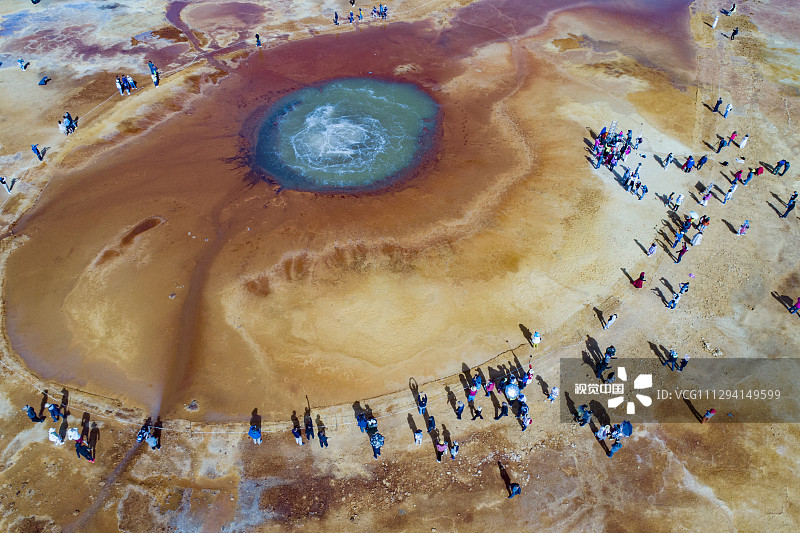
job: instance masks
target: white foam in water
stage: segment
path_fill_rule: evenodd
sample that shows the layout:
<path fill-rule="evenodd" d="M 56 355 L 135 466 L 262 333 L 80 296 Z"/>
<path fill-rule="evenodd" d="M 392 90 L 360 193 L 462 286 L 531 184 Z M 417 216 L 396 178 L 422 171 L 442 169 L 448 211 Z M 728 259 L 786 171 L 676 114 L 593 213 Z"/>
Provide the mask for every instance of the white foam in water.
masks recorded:
<path fill-rule="evenodd" d="M 422 145 L 420 138 L 429 133 L 425 123 L 435 117 L 438 107 L 426 94 L 409 84 L 389 83 L 366 79 L 348 79 L 329 83 L 321 87 L 303 89 L 284 98 L 272 108 L 278 110 L 277 116 L 263 126 L 259 140 L 259 150 L 270 150 L 264 167 L 279 179 L 286 178 L 290 182 L 301 180 L 300 189 L 314 184 L 324 187 L 360 187 L 386 179 L 413 163 Z M 297 176 L 283 176 L 281 171 L 289 168 Z M 298 183 L 285 183 L 290 188 Z"/>

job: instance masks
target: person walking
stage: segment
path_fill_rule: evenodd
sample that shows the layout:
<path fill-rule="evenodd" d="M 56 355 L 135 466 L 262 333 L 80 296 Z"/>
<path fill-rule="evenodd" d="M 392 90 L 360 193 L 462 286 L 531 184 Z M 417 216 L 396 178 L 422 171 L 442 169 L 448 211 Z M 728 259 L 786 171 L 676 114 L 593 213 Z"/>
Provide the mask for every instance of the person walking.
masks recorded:
<path fill-rule="evenodd" d="M 672 299 L 669 303 L 668 301 L 667 307 L 670 309 L 675 309 L 676 306 L 681 297 L 681 293 L 673 293 L 672 295 Z"/>
<path fill-rule="evenodd" d="M 687 252 L 688 248 L 686 243 L 684 242 L 681 249 L 678 253 L 678 256 L 676 261 L 675 262 L 676 264 L 681 262 L 683 255 Z"/>
<path fill-rule="evenodd" d="M 784 176 L 788 170 L 790 166 L 790 164 L 788 161 L 784 160 L 784 163 L 782 171 L 780 174 L 780 176 Z"/>
<path fill-rule="evenodd" d="M 58 422 L 62 415 L 58 407 L 54 404 L 50 403 L 45 403 L 45 407 L 49 412 L 54 422 Z"/>
<path fill-rule="evenodd" d="M 477 394 L 477 387 L 474 385 L 472 385 L 469 390 L 468 397 L 468 403 L 473 404 L 474 402 L 475 397 Z"/>
<path fill-rule="evenodd" d="M 39 160 L 39 161 L 43 161 L 44 152 L 39 150 L 38 148 L 38 144 L 32 144 L 31 147 L 32 150 Z"/>
<path fill-rule="evenodd" d="M 304 443 L 302 439 L 301 432 L 299 427 L 293 427 L 292 431 L 291 431 L 298 445 L 304 445 Z"/>
<path fill-rule="evenodd" d="M 460 445 L 456 440 L 452 441 L 452 445 L 450 447 L 451 460 L 455 460 L 457 455 L 458 455 L 460 449 Z"/>
<path fill-rule="evenodd" d="M 719 110 L 719 109 L 723 102 L 723 98 L 719 97 L 713 109 L 713 113 L 717 113 Z"/>
<path fill-rule="evenodd" d="M 119 76 L 116 76 L 116 78 L 115 83 L 120 95 L 123 95 L 123 87 Z"/>
<path fill-rule="evenodd" d="M 674 250 L 683 238 L 685 236 L 686 230 L 682 229 L 679 229 L 676 235 L 676 239 L 671 247 Z"/>
<path fill-rule="evenodd" d="M 260 36 L 257 32 L 255 35 L 256 42 L 256 46 L 259 47 L 263 46 L 261 44 Z"/>
<path fill-rule="evenodd" d="M 787 217 L 791 211 L 795 208 L 797 195 L 798 195 L 797 191 L 795 191 L 789 199 L 786 205 L 786 209 L 785 213 L 779 216 L 781 218 L 787 218 Z"/>
<path fill-rule="evenodd" d="M 750 227 L 749 220 L 745 220 L 745 221 L 740 227 L 737 234 L 740 236 L 744 236 L 749 228 Z"/>
<path fill-rule="evenodd" d="M 776 165 L 774 165 L 772 172 L 773 175 L 777 174 L 779 172 L 783 165 L 786 161 L 784 160 L 779 160 Z"/>
<path fill-rule="evenodd" d="M 427 427 L 427 432 L 430 434 L 434 429 L 435 431 L 436 427 L 435 418 L 431 415 L 429 415 L 426 421 Z"/>
<path fill-rule="evenodd" d="M 590 423 L 592 417 L 593 411 L 588 408 L 588 405 L 584 404 L 578 408 L 579 418 L 579 426 L 582 427 L 589 423 Z"/>
<path fill-rule="evenodd" d="M 418 395 L 417 401 L 418 405 L 418 410 L 420 415 L 424 415 L 426 411 L 427 400 L 427 396 L 426 394 L 421 392 Z"/>
<path fill-rule="evenodd" d="M 737 27 L 736 27 L 731 34 L 730 39 L 732 41 L 733 41 L 735 37 L 739 32 L 739 28 Z"/>
<path fill-rule="evenodd" d="M 798 297 L 797 301 L 794 305 L 790 306 L 789 310 L 790 314 L 797 314 L 800 309 L 800 297 Z M 30 416 L 32 412 L 32 408 L 27 408 L 29 409 L 28 414 L 30 418 Z M 34 420 L 34 417 L 30 419 L 35 422 L 37 421 L 41 422 L 43 420 Z"/>
<path fill-rule="evenodd" d="M 708 409 L 701 420 L 701 424 L 704 424 L 716 414 L 716 410 L 714 409 Z"/>
<path fill-rule="evenodd" d="M 459 400 L 456 407 L 455 412 L 456 416 L 458 420 L 462 420 L 461 419 L 465 406 L 463 402 Z"/>
<path fill-rule="evenodd" d="M 726 139 L 722 138 L 724 139 L 720 139 L 718 147 L 716 151 L 717 154 L 719 154 L 723 148 L 727 147 L 727 143 Z"/>
<path fill-rule="evenodd" d="M 442 456 L 446 453 L 448 448 L 442 437 L 443 436 L 439 436 L 437 442 L 435 446 L 436 452 L 436 462 L 441 463 Z"/>
<path fill-rule="evenodd" d="M 509 494 L 508 499 L 512 499 L 515 496 L 520 494 L 521 493 L 521 489 L 519 484 L 517 483 L 512 483 L 508 486 Z"/>
<path fill-rule="evenodd" d="M 703 155 L 698 161 L 696 167 L 699 172 L 706 163 L 707 163 L 708 159 L 706 155 Z"/>
<path fill-rule="evenodd" d="M 414 431 L 415 446 L 416 445 L 420 445 L 422 444 L 423 436 L 423 432 L 420 428 Z"/>
<path fill-rule="evenodd" d="M 690 173 L 690 172 L 694 165 L 694 161 L 693 156 L 690 155 L 687 159 L 682 167 L 682 170 L 686 173 Z"/>
<path fill-rule="evenodd" d="M 616 440 L 607 453 L 608 458 L 613 458 L 613 456 L 616 452 L 620 450 L 622 446 L 622 444 L 621 440 Z"/>
<path fill-rule="evenodd" d="M 364 433 L 367 427 L 367 421 L 363 413 L 359 413 L 356 417 L 357 423 L 362 433 Z"/>
<path fill-rule="evenodd" d="M 684 282 L 679 285 L 679 293 L 682 294 L 688 292 L 689 288 L 689 282 Z"/>
<path fill-rule="evenodd" d="M 501 418 L 508 416 L 509 412 L 509 408 L 508 404 L 504 401 L 505 402 L 502 402 L 500 413 L 495 418 L 495 420 L 499 420 Z"/>
<path fill-rule="evenodd" d="M 492 392 L 494 392 L 496 385 L 494 381 L 490 380 L 489 380 L 486 385 L 485 390 L 486 394 L 485 395 L 486 397 L 490 397 Z"/>
<path fill-rule="evenodd" d="M 612 314 L 606 322 L 604 326 L 603 327 L 604 330 L 608 330 L 611 326 L 616 320 L 617 318 L 617 314 Z"/>
<path fill-rule="evenodd" d="M 555 387 L 552 387 L 548 396 L 548 399 L 552 405 L 555 401 L 559 395 L 559 389 L 557 386 L 553 386 Z M 798 302 L 800 302 L 800 298 L 798 298 Z"/>
<path fill-rule="evenodd" d="M 678 194 L 675 200 L 673 211 L 677 211 L 678 209 L 682 204 L 684 198 L 684 194 Z"/>
<path fill-rule="evenodd" d="M 670 152 L 666 157 L 664 160 L 664 162 L 663 166 L 664 170 L 667 170 L 674 158 L 673 153 Z"/>
<path fill-rule="evenodd" d="M 674 371 L 675 369 L 675 364 L 677 363 L 678 355 L 676 351 L 674 350 L 670 350 L 668 358 L 662 364 L 662 366 L 667 366 L 668 364 L 671 365 L 671 370 Z"/>
<path fill-rule="evenodd" d="M 635 288 L 640 289 L 643 287 L 643 283 L 646 281 L 644 272 L 641 272 L 639 278 L 638 278 L 632 282 L 632 284 Z"/>
<path fill-rule="evenodd" d="M 751 181 L 755 174 L 755 170 L 751 168 L 748 173 L 747 177 L 742 182 L 745 186 Z"/>
<path fill-rule="evenodd" d="M 727 118 L 728 115 L 732 109 L 732 104 L 728 103 L 723 114 L 723 118 Z"/>
<path fill-rule="evenodd" d="M 749 134 L 746 134 L 742 139 L 741 143 L 739 144 L 739 148 L 742 149 L 744 149 L 749 139 Z"/>
<path fill-rule="evenodd" d="M 39 417 L 34 409 L 30 405 L 25 405 L 23 410 L 27 415 L 32 422 L 39 423 L 43 422 L 46 419 L 43 417 Z M 800 297 L 797 302 L 800 304 Z"/>
<path fill-rule="evenodd" d="M 682 360 L 681 360 L 677 369 L 681 373 L 687 365 L 689 361 L 690 357 L 689 355 L 685 355 Z"/>
<path fill-rule="evenodd" d="M 652 256 L 657 250 L 657 246 L 655 242 L 653 242 L 648 249 L 647 254 L 648 257 Z"/>
<path fill-rule="evenodd" d="M 472 421 L 476 420 L 477 418 L 484 419 L 482 415 L 482 407 L 479 406 L 475 408 L 475 409 Z"/>
<path fill-rule="evenodd" d="M 310 441 L 310 440 L 314 439 L 313 423 L 310 415 L 307 415 L 304 420 L 305 424 L 305 436 L 306 440 Z"/>
<path fill-rule="evenodd" d="M 261 444 L 262 442 L 261 432 L 260 428 L 256 425 L 251 425 L 248 432 L 248 436 L 253 439 L 254 444 Z"/>
<path fill-rule="evenodd" d="M 735 180 L 727 192 L 723 200 L 723 205 L 727 203 L 727 202 L 732 196 L 738 186 L 738 182 L 736 181 Z"/>

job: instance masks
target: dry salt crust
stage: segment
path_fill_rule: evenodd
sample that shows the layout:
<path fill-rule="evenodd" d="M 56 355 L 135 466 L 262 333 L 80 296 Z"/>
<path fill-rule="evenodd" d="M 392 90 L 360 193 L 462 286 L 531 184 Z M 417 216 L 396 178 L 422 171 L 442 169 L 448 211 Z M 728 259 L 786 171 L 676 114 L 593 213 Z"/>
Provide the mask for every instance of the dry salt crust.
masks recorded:
<path fill-rule="evenodd" d="M 334 28 L 314 12 L 341 9 L 332 5 L 191 3 L 178 14 L 153 1 L 110 8 L 3 5 L 4 29 L 19 9 L 30 25 L 0 37 L 4 127 L 0 133 L 3 173 L 20 179 L 2 208 L 5 329 L 0 437 L 0 523 L 8 530 L 246 530 L 267 531 L 302 524 L 306 529 L 475 530 L 502 520 L 526 528 L 640 530 L 796 530 L 796 425 L 669 425 L 640 427 L 610 463 L 586 429 L 564 424 L 543 397 L 530 403 L 535 425 L 523 435 L 511 421 L 492 422 L 490 402 L 480 398 L 487 420 L 473 423 L 449 415 L 445 386 L 460 397 L 460 365 L 531 363 L 547 384 L 557 384 L 559 358 L 580 357 L 588 335 L 624 354 L 652 357 L 647 342 L 683 347 L 695 357 L 793 357 L 799 347 L 793 319 L 773 295 L 797 297 L 796 221 L 779 219 L 771 208 L 798 186 L 792 175 L 756 179 L 725 207 L 712 201 L 706 211 L 713 219 L 703 243 L 676 266 L 662 250 L 647 259 L 637 245 L 671 237 L 658 195 L 690 191 L 698 179 L 724 183 L 716 155 L 700 175 L 659 169 L 652 155 L 705 153 L 717 134 L 750 133 L 746 161 L 793 159 L 798 145 L 791 122 L 797 114 L 796 18 L 781 3 L 744 3 L 713 32 L 706 24 L 719 4 L 699 1 L 672 18 L 678 33 L 650 27 L 658 17 L 584 7 L 557 13 L 523 31 L 491 4 L 471 14 L 457 3 L 413 2 L 390 6 L 390 12 L 425 22 L 421 32 L 393 21 L 377 30 L 400 42 L 453 28 L 471 27 L 469 39 L 448 33 L 454 56 L 447 66 L 407 50 L 397 53 L 367 26 Z M 286 50 L 301 58 L 311 34 L 332 35 L 331 47 L 373 42 L 384 52 L 374 71 L 420 83 L 443 103 L 445 115 L 439 158 L 419 177 L 388 193 L 356 198 L 330 198 L 276 191 L 263 181 L 241 193 L 245 172 L 212 161 L 215 154 L 237 153 L 248 134 L 222 120 L 218 152 L 191 160 L 191 143 L 170 153 L 182 169 L 157 156 L 159 172 L 140 165 L 145 153 L 157 154 L 191 124 L 199 146 L 212 102 L 249 73 L 280 93 L 324 75 L 322 71 L 288 82 L 289 62 L 270 62 Z M 582 139 L 612 120 L 645 134 L 643 176 L 651 191 L 642 203 L 625 193 L 606 171 L 594 171 L 584 158 Z M 58 392 L 63 384 L 71 388 L 72 425 L 86 408 L 102 426 L 97 462 L 91 466 L 45 440 L 49 423 L 31 425 L 17 407 L 41 402 L 36 387 Z M 414 447 L 409 424 L 424 425 L 405 383 L 411 375 L 424 387 L 440 427 L 461 443 L 459 460 L 436 464 L 430 446 Z M 631 289 L 620 268 L 675 282 L 693 273 L 692 288 L 675 311 L 665 311 L 655 293 Z M 307 400 L 326 426 L 331 448 L 298 447 L 285 432 L 291 410 L 301 416 Z M 375 410 L 387 442 L 381 461 L 373 461 L 366 439 L 352 426 L 354 400 Z M 114 74 L 130 70 L 145 88 L 144 57 L 152 57 L 166 74 L 159 89 L 149 87 L 128 98 L 112 97 Z M 168 420 L 161 451 L 132 450 L 137 423 L 155 408 Z M 82 22 L 63 25 L 57 51 L 35 32 L 37 15 Z M 273 97 L 250 94 L 229 117 L 244 125 Z M 63 140 L 53 127 L 64 108 L 83 118 L 77 135 Z M 24 357 L 33 336 L 62 359 L 59 367 Z M 244 434 L 254 405 L 264 416 L 265 443 L 257 447 Z M 497 460 L 524 489 L 520 499 L 506 500 Z M 35 104 L 22 97 L 42 72 L 55 78 Z M 720 94 L 736 106 L 727 121 L 704 109 Z M 518 323 L 544 333 L 539 352 L 526 347 Z M 600 330 L 594 307 L 621 316 L 610 332 Z M 27 152 L 30 137 L 52 148 L 41 165 Z M 739 240 L 724 226 L 751 219 L 751 234 Z M 254 54 L 246 42 L 256 26 L 267 46 Z M 33 60 L 27 81 L 14 63 L 20 52 Z M 207 276 L 197 297 L 190 294 L 200 266 Z M 195 310 L 189 333 L 178 307 Z M 743 33 L 732 43 L 719 35 L 735 26 Z M 155 216 L 165 221 L 140 233 L 135 229 Z M 167 356 L 177 350 L 188 356 L 179 362 Z M 197 398 L 197 412 L 182 408 Z"/>

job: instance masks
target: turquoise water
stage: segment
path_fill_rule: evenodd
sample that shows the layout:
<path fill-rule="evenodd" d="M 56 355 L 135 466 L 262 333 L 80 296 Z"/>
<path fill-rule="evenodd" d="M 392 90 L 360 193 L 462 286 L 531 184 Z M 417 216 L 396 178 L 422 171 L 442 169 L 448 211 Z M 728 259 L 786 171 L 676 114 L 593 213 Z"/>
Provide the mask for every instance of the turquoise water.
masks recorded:
<path fill-rule="evenodd" d="M 284 97 L 272 106 L 259 132 L 256 150 L 256 162 L 284 187 L 305 190 L 368 190 L 386 186 L 415 164 L 433 143 L 438 107 L 433 99 L 415 85 L 358 78 L 331 81 L 323 85 L 305 88 Z"/>

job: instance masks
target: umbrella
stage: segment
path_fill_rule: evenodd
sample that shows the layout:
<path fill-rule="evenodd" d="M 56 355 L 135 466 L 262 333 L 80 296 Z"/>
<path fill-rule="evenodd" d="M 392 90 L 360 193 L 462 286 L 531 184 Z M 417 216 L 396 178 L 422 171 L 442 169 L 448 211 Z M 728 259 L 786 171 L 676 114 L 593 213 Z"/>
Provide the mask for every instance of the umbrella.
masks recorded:
<path fill-rule="evenodd" d="M 520 395 L 520 390 L 518 386 L 513 384 L 509 384 L 505 389 L 505 394 L 510 402 L 514 400 Z"/>

